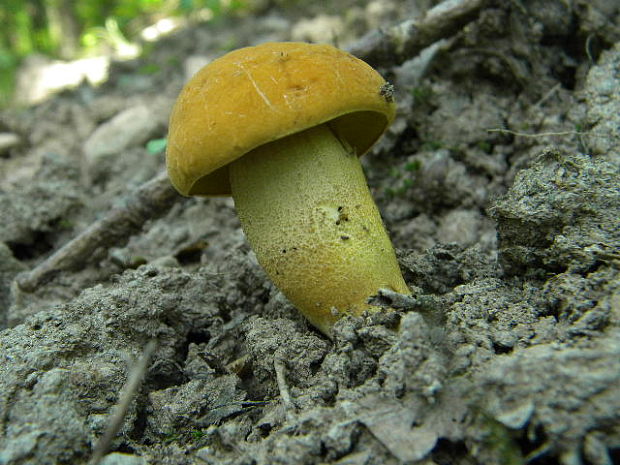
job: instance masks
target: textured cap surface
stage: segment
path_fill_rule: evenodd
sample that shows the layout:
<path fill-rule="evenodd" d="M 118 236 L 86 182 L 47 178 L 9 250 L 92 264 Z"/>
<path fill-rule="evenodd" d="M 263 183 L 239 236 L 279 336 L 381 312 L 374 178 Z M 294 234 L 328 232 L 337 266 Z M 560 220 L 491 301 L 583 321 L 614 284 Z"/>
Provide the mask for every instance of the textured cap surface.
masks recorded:
<path fill-rule="evenodd" d="M 231 52 L 205 66 L 186 85 L 175 103 L 170 120 L 167 154 L 168 173 L 173 184 L 183 195 L 229 195 L 228 164 L 259 146 L 326 122 L 361 155 L 374 144 L 394 118 L 395 105 L 385 80 L 372 68 L 364 62 L 345 52 L 331 46 L 291 42 L 268 43 Z"/>

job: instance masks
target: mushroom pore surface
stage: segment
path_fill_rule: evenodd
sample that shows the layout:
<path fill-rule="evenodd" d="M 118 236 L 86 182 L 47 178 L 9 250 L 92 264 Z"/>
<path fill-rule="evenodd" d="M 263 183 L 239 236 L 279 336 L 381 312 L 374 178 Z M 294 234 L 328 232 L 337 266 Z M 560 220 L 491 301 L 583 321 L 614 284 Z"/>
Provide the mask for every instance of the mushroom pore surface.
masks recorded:
<path fill-rule="evenodd" d="M 319 330 L 329 335 L 334 322 L 345 314 L 358 315 L 373 308 L 366 301 L 382 287 L 409 294 L 398 265 L 393 248 L 371 195 L 358 157 L 347 143 L 338 139 L 327 123 L 258 147 L 230 165 L 230 181 L 233 197 L 243 229 L 261 265 L 279 289 Z"/>

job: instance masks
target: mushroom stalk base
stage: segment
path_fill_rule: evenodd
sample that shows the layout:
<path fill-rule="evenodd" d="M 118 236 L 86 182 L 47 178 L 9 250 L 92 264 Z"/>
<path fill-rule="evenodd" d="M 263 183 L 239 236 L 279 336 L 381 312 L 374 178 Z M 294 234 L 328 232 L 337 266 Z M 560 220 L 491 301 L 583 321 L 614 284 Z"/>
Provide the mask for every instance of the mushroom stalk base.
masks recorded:
<path fill-rule="evenodd" d="M 260 263 L 275 284 L 314 326 L 329 336 L 334 322 L 343 315 L 361 315 L 365 310 L 378 310 L 366 301 L 382 287 L 406 294 L 410 293 L 403 279 L 390 241 L 367 185 L 359 159 L 352 149 L 335 135 L 328 125 L 324 124 L 259 147 L 230 165 L 230 180 L 232 193 L 243 229 Z"/>

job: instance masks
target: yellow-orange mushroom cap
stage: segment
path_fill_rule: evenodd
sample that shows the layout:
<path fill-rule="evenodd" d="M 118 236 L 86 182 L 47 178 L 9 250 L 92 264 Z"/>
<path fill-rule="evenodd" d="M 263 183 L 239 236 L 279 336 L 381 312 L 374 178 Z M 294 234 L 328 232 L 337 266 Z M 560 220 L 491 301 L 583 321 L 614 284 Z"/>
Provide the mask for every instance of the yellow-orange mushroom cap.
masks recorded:
<path fill-rule="evenodd" d="M 172 183 L 179 192 L 185 195 L 231 195 L 227 165 L 259 146 L 328 122 L 339 138 L 347 141 L 359 156 L 368 151 L 394 119 L 395 107 L 385 80 L 370 66 L 348 53 L 327 45 L 288 42 L 268 43 L 231 52 L 205 66 L 186 85 L 179 96 L 171 114 L 167 150 L 167 168 Z"/>

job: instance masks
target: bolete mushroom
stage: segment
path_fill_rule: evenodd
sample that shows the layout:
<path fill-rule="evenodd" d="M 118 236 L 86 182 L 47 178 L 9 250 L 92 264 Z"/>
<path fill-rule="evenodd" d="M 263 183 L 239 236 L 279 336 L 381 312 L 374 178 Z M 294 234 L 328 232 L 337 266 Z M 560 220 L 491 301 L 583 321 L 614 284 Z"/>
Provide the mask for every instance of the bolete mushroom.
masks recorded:
<path fill-rule="evenodd" d="M 359 315 L 374 308 L 366 301 L 382 287 L 409 294 L 379 212 L 372 198 L 358 157 L 368 151 L 394 119 L 395 109 L 390 85 L 369 65 L 347 53 L 327 45 L 287 42 L 264 44 L 231 52 L 205 66 L 183 88 L 172 111 L 168 136 L 167 167 L 172 184 L 183 195 L 232 195 L 245 234 L 260 263 L 275 284 L 312 324 L 328 336 L 337 318 L 348 314 Z"/>

